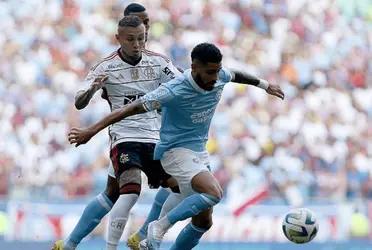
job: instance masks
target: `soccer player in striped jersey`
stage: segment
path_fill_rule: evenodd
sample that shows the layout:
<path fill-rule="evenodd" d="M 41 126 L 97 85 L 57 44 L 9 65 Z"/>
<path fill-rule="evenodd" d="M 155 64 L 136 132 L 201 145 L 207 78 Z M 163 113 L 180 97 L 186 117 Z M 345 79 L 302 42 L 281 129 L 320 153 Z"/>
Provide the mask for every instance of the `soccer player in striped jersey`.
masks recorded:
<path fill-rule="evenodd" d="M 159 139 L 160 122 L 158 113 L 155 111 L 146 115 L 142 114 L 119 122 L 109 128 L 111 143 L 110 157 L 112 162 L 113 168 L 108 178 L 108 184 L 106 190 L 89 203 L 75 228 L 66 241 L 57 241 L 52 249 L 75 249 L 82 239 L 96 227 L 104 215 L 110 211 L 114 203 L 117 212 L 116 216 L 111 215 L 109 228 L 113 237 L 108 237 L 107 249 L 116 249 L 128 217 L 130 210 L 137 200 L 141 187 L 141 170 L 147 175 L 150 187 L 169 186 L 170 176 L 165 173 L 158 161 L 153 161 L 153 153 L 155 144 Z M 84 108 L 97 90 L 101 88 L 112 110 L 118 109 L 157 88 L 162 82 L 166 82 L 179 73 L 168 58 L 157 53 L 144 49 L 146 29 L 140 18 L 131 14 L 119 21 L 117 39 L 122 47 L 107 57 L 91 69 L 86 79 L 86 83 L 90 86 L 87 91 L 82 91 L 77 94 L 75 104 L 78 109 Z M 169 193 L 163 189 L 163 195 L 161 205 Z M 176 182 L 172 182 L 172 187 L 176 188 Z"/>

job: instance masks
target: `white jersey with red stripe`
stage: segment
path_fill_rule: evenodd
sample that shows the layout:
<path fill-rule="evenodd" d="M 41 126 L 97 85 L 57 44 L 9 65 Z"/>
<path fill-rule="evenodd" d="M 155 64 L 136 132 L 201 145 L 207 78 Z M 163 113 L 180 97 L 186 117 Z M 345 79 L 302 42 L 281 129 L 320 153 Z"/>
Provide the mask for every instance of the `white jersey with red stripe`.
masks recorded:
<path fill-rule="evenodd" d="M 162 83 L 166 82 L 181 74 L 168 58 L 160 54 L 147 50 L 142 51 L 142 59 L 135 65 L 131 65 L 125 61 L 118 50 L 107 57 L 93 67 L 88 74 L 85 80 L 85 85 L 91 85 L 98 75 L 107 75 L 108 77 L 103 86 L 103 95 L 110 105 L 111 111 L 119 109 L 125 105 L 154 90 Z M 153 111 L 136 115 L 124 119 L 110 126 L 109 131 L 112 146 L 122 142 L 126 142 L 131 141 L 149 143 L 155 143 L 159 141 L 160 116 L 157 111 Z"/>

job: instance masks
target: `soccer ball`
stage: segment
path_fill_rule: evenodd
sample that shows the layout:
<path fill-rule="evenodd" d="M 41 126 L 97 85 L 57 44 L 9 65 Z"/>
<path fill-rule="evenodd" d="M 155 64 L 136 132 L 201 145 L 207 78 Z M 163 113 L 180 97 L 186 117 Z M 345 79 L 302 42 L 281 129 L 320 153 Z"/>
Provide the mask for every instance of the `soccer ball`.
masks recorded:
<path fill-rule="evenodd" d="M 284 218 L 282 224 L 282 228 L 285 236 L 291 241 L 298 244 L 306 243 L 311 241 L 316 235 L 318 231 L 318 223 L 315 217 L 313 212 L 308 209 L 304 208 L 297 208 L 299 209 L 294 209 L 287 213 Z"/>

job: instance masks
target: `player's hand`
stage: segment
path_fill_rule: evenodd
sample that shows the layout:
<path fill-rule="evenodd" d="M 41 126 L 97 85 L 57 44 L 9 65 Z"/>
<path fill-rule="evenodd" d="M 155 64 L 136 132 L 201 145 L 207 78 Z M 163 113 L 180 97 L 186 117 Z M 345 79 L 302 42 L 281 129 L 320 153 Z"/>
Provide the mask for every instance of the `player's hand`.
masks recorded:
<path fill-rule="evenodd" d="M 268 94 L 276 96 L 282 99 L 284 99 L 284 94 L 280 87 L 276 85 L 269 84 L 269 86 L 266 90 L 266 91 Z"/>
<path fill-rule="evenodd" d="M 104 86 L 105 81 L 108 79 L 108 75 L 100 75 L 96 77 L 94 81 L 91 85 L 92 88 L 96 91 L 100 89 Z"/>
<path fill-rule="evenodd" d="M 71 144 L 75 144 L 76 147 L 80 146 L 79 145 L 87 143 L 94 135 L 95 133 L 88 128 L 89 129 L 73 128 L 72 128 L 69 133 L 68 135 L 68 139 L 70 143 Z"/>

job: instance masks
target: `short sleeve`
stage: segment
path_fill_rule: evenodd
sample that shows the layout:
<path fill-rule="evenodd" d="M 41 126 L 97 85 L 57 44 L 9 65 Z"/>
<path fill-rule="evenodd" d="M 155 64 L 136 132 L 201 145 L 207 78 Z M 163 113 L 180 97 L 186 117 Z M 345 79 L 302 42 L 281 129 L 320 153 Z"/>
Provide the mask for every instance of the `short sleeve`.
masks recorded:
<path fill-rule="evenodd" d="M 163 60 L 165 61 L 162 63 L 161 74 L 160 80 L 162 83 L 167 82 L 173 79 L 178 76 L 182 75 L 182 74 L 173 64 L 171 60 L 167 61 Z"/>
<path fill-rule="evenodd" d="M 141 98 L 143 105 L 144 109 L 148 111 L 155 110 L 167 105 L 174 100 L 175 96 L 175 95 L 167 86 L 163 85 L 161 85 L 155 90 L 149 93 L 148 93 L 142 97 Z"/>
<path fill-rule="evenodd" d="M 89 88 L 94 81 L 99 75 L 103 75 L 105 72 L 104 68 L 102 65 L 102 63 L 91 68 L 88 73 L 84 80 L 81 88 L 79 89 L 83 89 L 85 90 Z"/>
<path fill-rule="evenodd" d="M 232 75 L 231 71 L 226 68 L 222 68 L 219 73 L 219 80 L 226 83 L 231 81 L 232 79 Z"/>

